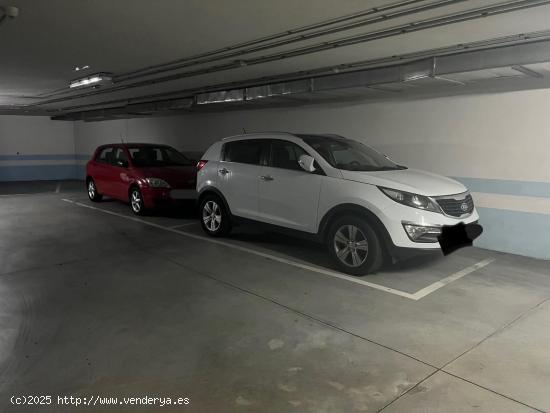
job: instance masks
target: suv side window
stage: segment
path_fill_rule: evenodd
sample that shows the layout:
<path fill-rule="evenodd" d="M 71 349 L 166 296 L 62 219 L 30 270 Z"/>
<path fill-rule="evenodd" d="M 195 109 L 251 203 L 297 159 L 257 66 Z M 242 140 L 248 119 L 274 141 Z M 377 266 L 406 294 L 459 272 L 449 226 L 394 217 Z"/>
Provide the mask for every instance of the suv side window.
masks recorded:
<path fill-rule="evenodd" d="M 303 148 L 292 142 L 281 140 L 271 140 L 271 146 L 269 166 L 279 168 L 303 171 L 298 162 L 300 156 L 308 153 Z"/>
<path fill-rule="evenodd" d="M 100 151 L 95 160 L 98 162 L 103 163 L 110 164 L 108 163 L 113 163 L 114 149 L 113 147 L 106 147 Z"/>
<path fill-rule="evenodd" d="M 261 164 L 263 149 L 268 141 L 264 140 L 254 140 L 250 139 L 248 140 L 234 141 L 225 143 L 223 151 L 223 159 L 224 161 L 241 163 L 259 165 Z"/>

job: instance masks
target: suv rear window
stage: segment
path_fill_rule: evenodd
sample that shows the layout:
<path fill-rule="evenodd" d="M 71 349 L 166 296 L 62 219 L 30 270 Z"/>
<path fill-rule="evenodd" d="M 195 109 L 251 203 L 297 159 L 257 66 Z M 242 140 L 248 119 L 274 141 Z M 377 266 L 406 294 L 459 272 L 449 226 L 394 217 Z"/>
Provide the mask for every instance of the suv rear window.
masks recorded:
<path fill-rule="evenodd" d="M 224 146 L 224 161 L 259 165 L 261 162 L 263 148 L 269 143 L 265 140 L 243 140 L 241 141 L 226 142 Z"/>

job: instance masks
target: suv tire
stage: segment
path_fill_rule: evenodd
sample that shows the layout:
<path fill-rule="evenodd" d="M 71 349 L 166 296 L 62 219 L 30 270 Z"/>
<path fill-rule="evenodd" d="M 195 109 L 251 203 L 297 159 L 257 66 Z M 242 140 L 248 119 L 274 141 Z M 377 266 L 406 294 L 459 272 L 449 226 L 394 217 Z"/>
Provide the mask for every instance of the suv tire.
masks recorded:
<path fill-rule="evenodd" d="M 204 197 L 201 202 L 199 212 L 201 225 L 204 231 L 209 235 L 215 237 L 221 237 L 227 235 L 231 231 L 230 219 L 228 211 L 220 197 L 213 194 L 211 194 Z"/>
<path fill-rule="evenodd" d="M 382 266 L 383 260 L 383 253 L 379 237 L 366 220 L 351 216 L 343 216 L 335 221 L 330 227 L 327 238 L 327 245 L 329 252 L 337 266 L 341 271 L 353 275 L 360 276 L 375 272 Z"/>

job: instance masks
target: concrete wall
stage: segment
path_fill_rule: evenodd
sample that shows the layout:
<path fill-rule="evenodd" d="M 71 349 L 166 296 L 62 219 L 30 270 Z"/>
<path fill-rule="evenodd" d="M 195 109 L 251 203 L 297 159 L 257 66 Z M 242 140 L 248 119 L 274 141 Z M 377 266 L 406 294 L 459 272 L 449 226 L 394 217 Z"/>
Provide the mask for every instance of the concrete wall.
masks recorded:
<path fill-rule="evenodd" d="M 204 150 L 214 141 L 228 135 L 241 133 L 244 127 L 247 131 L 272 130 L 286 130 L 300 132 L 330 132 L 365 141 L 400 162 L 446 175 L 490 179 L 550 182 L 550 172 L 546 148 L 550 138 L 550 117 L 547 113 L 550 99 L 550 89 L 486 95 L 464 96 L 401 102 L 391 102 L 345 106 L 309 106 L 304 108 L 232 111 L 221 113 L 197 114 L 175 117 L 83 123 L 75 123 L 76 152 L 89 154 L 100 143 L 119 141 L 122 135 L 126 140 L 167 142 L 181 149 Z"/>
<path fill-rule="evenodd" d="M 0 181 L 73 179 L 76 175 L 73 125 L 69 123 L 52 121 L 46 117 L 16 116 L 0 116 Z"/>
<path fill-rule="evenodd" d="M 247 131 L 272 130 L 335 133 L 361 140 L 387 154 L 399 163 L 453 177 L 465 183 L 473 191 L 485 232 L 476 244 L 482 247 L 550 259 L 550 169 L 549 165 L 550 121 L 549 111 L 550 90 L 533 90 L 489 95 L 460 96 L 412 101 L 296 108 L 237 111 L 148 119 L 138 119 L 92 123 L 75 122 L 75 153 L 82 158 L 89 156 L 97 145 L 120 140 L 121 135 L 127 141 L 166 142 L 181 150 L 204 150 L 214 141 L 228 135 L 241 133 L 244 127 Z"/>

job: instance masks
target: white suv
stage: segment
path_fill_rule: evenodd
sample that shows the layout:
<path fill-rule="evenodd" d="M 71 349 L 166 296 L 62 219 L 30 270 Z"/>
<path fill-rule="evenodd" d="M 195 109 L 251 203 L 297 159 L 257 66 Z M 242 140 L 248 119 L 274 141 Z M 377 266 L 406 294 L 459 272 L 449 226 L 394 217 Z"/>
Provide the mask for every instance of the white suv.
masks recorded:
<path fill-rule="evenodd" d="M 378 270 L 386 256 L 395 259 L 423 250 L 437 251 L 440 247 L 438 238 L 444 227 L 477 222 L 478 216 L 467 188 L 454 180 L 438 175 L 397 165 L 384 155 L 363 144 L 334 135 L 313 135 L 282 133 L 255 133 L 226 138 L 211 145 L 198 164 L 197 188 L 199 199 L 201 222 L 204 231 L 211 236 L 224 236 L 236 222 L 250 220 L 290 230 L 326 243 L 328 250 L 341 270 L 354 275 L 361 275 Z"/>

